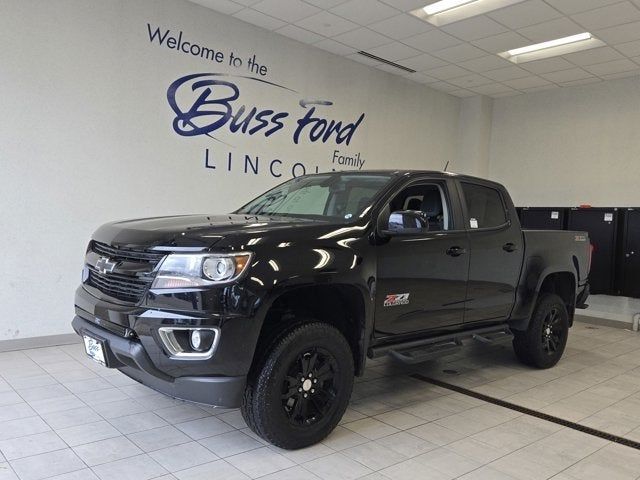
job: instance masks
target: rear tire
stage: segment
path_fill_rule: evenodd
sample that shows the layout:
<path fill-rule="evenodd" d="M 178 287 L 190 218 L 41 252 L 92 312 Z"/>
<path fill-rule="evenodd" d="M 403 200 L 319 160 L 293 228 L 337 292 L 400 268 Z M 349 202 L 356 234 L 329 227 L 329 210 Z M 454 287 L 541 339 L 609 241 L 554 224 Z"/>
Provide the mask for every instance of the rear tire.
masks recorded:
<path fill-rule="evenodd" d="M 346 410 L 352 392 L 354 377 L 354 363 L 351 348 L 342 333 L 334 327 L 325 323 L 313 322 L 295 326 L 273 341 L 268 350 L 257 362 L 249 376 L 241 410 L 246 423 L 258 435 L 276 446 L 287 449 L 298 449 L 317 443 L 326 437 L 336 426 Z"/>
<path fill-rule="evenodd" d="M 540 295 L 526 331 L 514 331 L 513 347 L 517 357 L 523 364 L 543 369 L 550 368 L 558 363 L 565 349 L 568 336 L 569 320 L 567 309 L 562 299 L 556 294 L 546 293 Z"/>

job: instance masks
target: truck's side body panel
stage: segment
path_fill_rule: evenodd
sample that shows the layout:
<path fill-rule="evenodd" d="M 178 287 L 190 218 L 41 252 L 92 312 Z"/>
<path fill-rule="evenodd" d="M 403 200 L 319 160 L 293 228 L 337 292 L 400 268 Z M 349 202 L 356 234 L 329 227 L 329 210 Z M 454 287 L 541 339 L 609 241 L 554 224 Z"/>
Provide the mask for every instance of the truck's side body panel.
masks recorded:
<path fill-rule="evenodd" d="M 532 313 L 538 294 L 545 279 L 552 274 L 566 273 L 574 277 L 573 294 L 574 305 L 577 294 L 585 288 L 587 280 L 590 250 L 588 235 L 584 232 L 562 231 L 522 230 L 525 246 L 525 256 L 521 275 L 519 280 L 516 301 L 510 318 L 521 327 L 525 325 Z"/>

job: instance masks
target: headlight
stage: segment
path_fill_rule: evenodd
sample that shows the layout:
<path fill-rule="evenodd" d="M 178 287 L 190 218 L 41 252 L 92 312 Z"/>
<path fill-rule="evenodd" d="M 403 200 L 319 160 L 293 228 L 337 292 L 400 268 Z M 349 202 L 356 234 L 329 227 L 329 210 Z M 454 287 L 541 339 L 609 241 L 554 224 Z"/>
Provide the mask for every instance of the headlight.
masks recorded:
<path fill-rule="evenodd" d="M 172 254 L 167 256 L 161 264 L 151 288 L 156 289 L 173 289 L 208 286 L 231 282 L 239 278 L 248 267 L 253 254 L 247 252 L 242 253 L 220 254 Z"/>

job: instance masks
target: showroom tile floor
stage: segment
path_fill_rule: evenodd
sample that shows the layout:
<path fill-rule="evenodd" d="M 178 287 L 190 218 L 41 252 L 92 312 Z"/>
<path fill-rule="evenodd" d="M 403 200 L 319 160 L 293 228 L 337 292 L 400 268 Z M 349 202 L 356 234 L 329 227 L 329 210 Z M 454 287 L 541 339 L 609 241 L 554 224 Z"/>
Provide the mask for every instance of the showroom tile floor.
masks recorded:
<path fill-rule="evenodd" d="M 356 479 L 384 480 L 393 479 L 546 479 L 567 480 L 640 478 L 640 450 L 614 443 L 408 377 L 415 372 L 640 442 L 640 333 L 576 323 L 572 330 L 566 356 L 556 368 L 540 372 L 517 364 L 509 345 L 473 346 L 455 356 L 410 368 L 386 359 L 370 361 L 365 378 L 358 379 L 351 404 L 341 424 L 325 442 L 293 453 L 265 445 L 249 431 L 237 410 L 216 410 L 170 399 L 132 381 L 116 371 L 105 369 L 87 360 L 80 345 L 0 353 L 0 480 L 33 480 L 45 478 L 141 480 L 154 478 L 190 480 L 201 479 Z"/>

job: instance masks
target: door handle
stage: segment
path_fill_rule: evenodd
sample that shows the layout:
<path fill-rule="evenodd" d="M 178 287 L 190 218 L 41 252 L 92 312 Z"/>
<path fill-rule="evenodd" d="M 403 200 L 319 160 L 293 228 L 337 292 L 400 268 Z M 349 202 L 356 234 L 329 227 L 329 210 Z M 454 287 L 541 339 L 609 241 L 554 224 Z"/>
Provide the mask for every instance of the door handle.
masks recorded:
<path fill-rule="evenodd" d="M 504 251 L 508 252 L 512 252 L 516 251 L 518 247 L 513 243 L 510 242 L 505 244 L 502 247 Z"/>
<path fill-rule="evenodd" d="M 457 246 L 453 246 L 446 250 L 447 255 L 454 257 L 457 257 L 466 253 L 466 249 Z"/>

